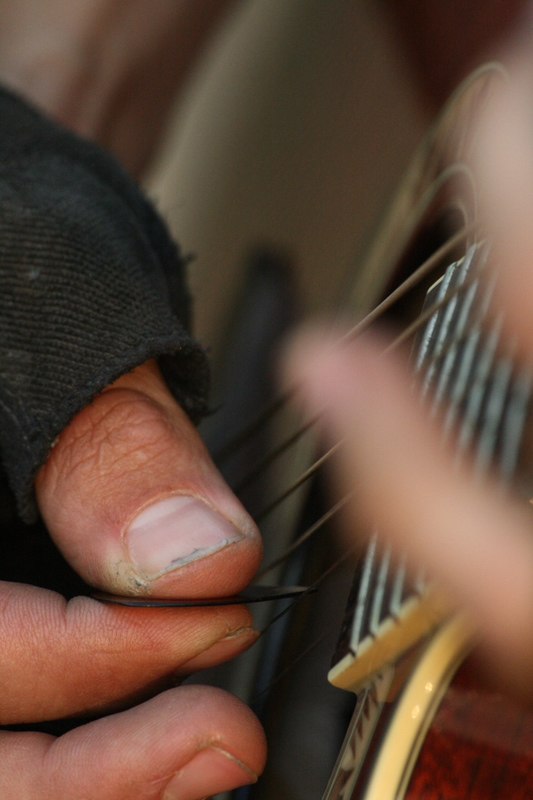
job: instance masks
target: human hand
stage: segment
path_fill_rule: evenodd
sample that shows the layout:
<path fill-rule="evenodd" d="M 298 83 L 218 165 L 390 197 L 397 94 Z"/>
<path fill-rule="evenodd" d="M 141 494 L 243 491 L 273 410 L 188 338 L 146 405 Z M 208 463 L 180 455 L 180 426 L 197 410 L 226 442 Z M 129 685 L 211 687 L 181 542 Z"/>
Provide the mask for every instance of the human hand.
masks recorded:
<path fill-rule="evenodd" d="M 262 549 L 256 527 L 220 478 L 193 426 L 167 390 L 154 363 L 147 363 L 115 382 L 74 418 L 59 438 L 35 482 L 39 506 L 53 539 L 77 571 L 90 583 L 108 592 L 197 597 L 232 594 L 244 587 L 257 569 Z M 189 673 L 233 657 L 256 640 L 249 614 L 245 607 L 165 609 L 134 609 L 102 604 L 83 596 L 67 602 L 54 592 L 2 581 L 0 632 L 2 643 L 0 717 L 4 725 L 114 710 L 154 693 Z M 254 780 L 264 764 L 264 739 L 259 725 L 248 708 L 219 690 L 192 686 L 169 690 L 137 707 L 82 726 L 57 739 L 41 733 L 1 733 L 0 793 L 1 797 L 60 798 L 199 798 Z M 152 516 L 160 501 L 160 516 Z"/>

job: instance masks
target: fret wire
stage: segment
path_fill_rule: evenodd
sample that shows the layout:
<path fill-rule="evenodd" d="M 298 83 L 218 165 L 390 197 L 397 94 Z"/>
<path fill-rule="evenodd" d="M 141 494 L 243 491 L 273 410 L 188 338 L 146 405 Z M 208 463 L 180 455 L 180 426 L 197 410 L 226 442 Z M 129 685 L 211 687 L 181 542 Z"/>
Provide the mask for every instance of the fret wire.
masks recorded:
<path fill-rule="evenodd" d="M 454 321 L 453 314 L 457 309 L 453 308 L 447 319 L 445 314 L 441 319 L 438 332 L 429 318 L 426 333 L 420 345 L 419 355 L 416 360 L 416 371 L 419 372 L 425 367 L 426 376 L 421 393 L 421 400 L 432 385 L 440 379 L 446 363 L 446 353 L 462 339 L 463 333 L 461 322 L 462 316 L 460 307 Z M 479 249 L 471 249 L 470 256 L 448 268 L 448 274 L 439 288 L 437 295 L 439 299 L 438 304 L 430 303 L 433 314 L 439 313 L 435 309 L 435 305 L 445 305 L 452 295 L 458 298 L 457 290 L 465 288 L 468 272 L 472 265 L 474 257 Z M 397 617 L 401 608 L 407 574 L 405 553 L 403 554 L 399 566 L 396 571 L 388 609 L 392 617 Z M 477 287 L 477 271 L 472 288 L 467 289 L 467 295 Z M 454 272 L 458 272 L 456 280 L 460 281 L 459 286 L 454 286 Z M 420 582 L 417 578 L 413 587 L 416 593 Z M 453 336 L 451 341 L 445 340 L 453 330 Z M 429 363 L 426 364 L 430 352 Z"/>
<path fill-rule="evenodd" d="M 476 281 L 467 292 L 458 315 L 456 329 L 451 345 L 444 350 L 440 357 L 442 358 L 442 368 L 433 395 L 433 410 L 442 402 L 446 394 L 454 372 L 457 368 L 457 350 L 465 341 L 467 337 L 467 326 L 468 320 L 472 315 L 472 307 L 479 285 Z"/>
<path fill-rule="evenodd" d="M 481 336 L 480 326 L 487 314 L 493 287 L 493 280 L 485 287 L 479 301 L 476 295 L 480 287 L 475 280 L 473 285 L 468 289 L 456 320 L 455 333 L 446 347 L 443 351 L 445 362 L 442 366 L 436 389 L 433 395 L 432 406 L 429 414 L 434 417 L 442 401 L 446 398 L 448 408 L 446 414 L 445 429 L 449 430 L 458 410 L 460 402 L 468 385 L 468 378 L 473 367 L 473 361 L 477 347 L 477 343 Z M 455 374 L 454 384 L 450 387 L 450 381 Z M 476 300 L 475 315 L 471 309 Z M 457 351 L 462 347 L 459 356 Z"/>
<path fill-rule="evenodd" d="M 496 445 L 497 432 L 502 422 L 507 395 L 512 377 L 513 365 L 509 357 L 497 360 L 489 389 L 488 397 L 484 403 L 485 409 L 482 422 L 482 427 L 478 436 L 477 452 L 475 458 L 475 469 L 478 475 L 485 474 L 492 462 Z"/>
<path fill-rule="evenodd" d="M 484 418 L 484 427 L 478 436 L 475 457 L 478 473 L 485 473 L 493 458 L 497 432 L 500 425 L 509 425 L 516 417 L 505 404 L 512 378 L 512 363 L 509 356 L 498 360 L 494 370 L 490 370 L 494 360 L 492 356 L 499 337 L 495 333 L 488 349 L 488 355 L 481 359 L 482 365 L 472 382 L 480 385 L 476 398 L 476 402 L 472 405 L 469 430 L 474 430 L 479 423 L 485 404 L 487 408 L 487 414 Z M 531 378 L 519 387 L 517 406 L 521 416 L 515 424 L 514 441 L 505 478 L 510 478 L 512 473 L 512 464 L 516 462 L 516 456 L 527 411 L 527 404 L 531 383 Z M 487 403 L 483 402 L 487 381 L 493 376 L 492 384 L 489 388 L 490 393 Z M 403 574 L 396 576 L 404 582 L 404 570 L 399 570 Z M 391 603 L 391 613 L 396 604 Z M 399 589 L 394 593 L 399 597 Z"/>
<path fill-rule="evenodd" d="M 495 282 L 493 278 L 485 287 L 477 311 L 477 318 L 473 328 L 471 326 L 461 354 L 461 361 L 454 385 L 449 393 L 448 403 L 443 428 L 444 437 L 448 436 L 452 429 L 459 412 L 460 406 L 470 383 L 472 372 L 475 368 L 475 361 L 479 345 L 483 346 L 481 326 L 487 316 L 494 288 Z"/>
<path fill-rule="evenodd" d="M 387 346 L 383 351 L 382 356 L 392 352 L 418 331 L 429 318 L 441 308 L 445 306 L 451 296 L 455 296 L 469 287 L 478 277 L 474 275 L 453 291 L 450 296 L 439 302 L 424 312 Z"/>
<path fill-rule="evenodd" d="M 366 615 L 367 605 L 367 601 L 373 573 L 376 556 L 377 540 L 377 534 L 374 533 L 367 544 L 363 558 L 364 562 L 353 617 L 350 639 L 350 646 L 353 652 L 356 652 L 358 646 L 362 639 L 363 623 Z"/>
<path fill-rule="evenodd" d="M 462 344 L 467 341 L 469 336 L 473 333 L 477 333 L 480 337 L 481 332 L 478 328 L 473 331 L 462 331 L 455 337 L 448 342 L 438 355 L 434 356 L 435 365 L 441 362 L 440 367 L 442 371 L 438 376 L 443 378 L 444 385 L 440 387 L 440 391 L 438 397 L 438 403 L 436 392 L 432 396 L 432 402 L 430 414 L 434 414 L 437 407 L 446 400 L 446 392 L 450 391 L 444 379 L 449 380 L 450 374 L 444 374 L 444 369 L 445 363 L 448 357 L 452 358 L 457 355 L 455 351 Z M 431 383 L 421 395 L 421 400 L 424 400 L 431 388 Z M 452 373 L 457 364 L 453 364 L 451 368 Z M 449 370 L 449 365 L 445 365 Z"/>
<path fill-rule="evenodd" d="M 420 373 L 425 367 L 425 377 L 421 391 L 421 397 L 425 395 L 444 365 L 443 356 L 447 349 L 445 343 L 453 321 L 453 314 L 449 313 L 451 305 L 448 301 L 454 288 L 464 283 L 465 276 L 472 262 L 475 251 L 472 247 L 466 257 L 447 268 L 439 283 L 435 287 L 436 298 L 429 291 L 422 314 L 429 308 L 431 311 L 415 358 L 414 373 Z M 379 627 L 381 615 L 381 607 L 385 594 L 384 585 L 379 592 L 380 583 L 384 583 L 388 569 L 388 561 L 383 559 L 372 598 L 368 598 L 368 588 L 361 579 L 357 603 L 352 617 L 350 643 L 351 650 L 355 655 L 360 644 L 368 634 L 375 636 Z M 387 613 L 394 618 L 399 614 L 405 589 L 406 571 L 405 564 L 406 558 L 404 553 L 399 564 L 390 580 L 391 584 Z M 375 546 L 374 536 L 364 553 L 365 569 L 373 558 Z M 362 622 L 367 610 L 368 602 L 371 602 L 368 630 L 362 628 Z M 440 304 L 444 313 L 434 310 Z M 363 600 L 360 599 L 363 590 Z"/>
<path fill-rule="evenodd" d="M 472 440 L 482 407 L 482 403 L 487 380 L 494 360 L 500 335 L 501 323 L 495 322 L 484 341 L 484 346 L 477 361 L 475 374 L 469 392 L 468 400 L 464 413 L 457 440 L 457 453 L 456 460 L 458 464 Z"/>
<path fill-rule="evenodd" d="M 429 386 L 433 384 L 438 361 L 439 372 L 436 381 L 440 380 L 444 366 L 443 354 L 445 349 L 449 349 L 449 342 L 453 338 L 461 317 L 460 312 L 472 288 L 477 286 L 478 278 L 477 273 L 471 286 L 460 294 L 452 294 L 454 289 L 463 289 L 475 256 L 479 250 L 472 248 L 464 260 L 448 268 L 449 281 L 442 283 L 445 293 L 444 297 L 439 293 L 439 300 L 446 297 L 448 301 L 443 309 L 435 314 L 435 333 L 430 339 L 425 355 L 425 371 L 422 392 L 423 396 L 428 392 Z M 423 366 L 419 359 L 419 369 Z M 428 323 L 428 329 L 431 323 L 431 319 Z M 431 358 L 426 358 L 429 353 Z"/>
<path fill-rule="evenodd" d="M 407 572 L 406 567 L 406 559 L 405 554 L 401 554 L 400 561 L 395 574 L 389 607 L 390 612 L 393 618 L 398 618 L 401 607 L 402 596 Z"/>
<path fill-rule="evenodd" d="M 419 347 L 419 351 L 415 363 L 414 372 L 419 373 L 427 358 L 429 351 L 433 349 L 433 342 L 440 326 L 441 318 L 441 314 L 437 312 L 430 315 L 424 330 Z M 430 289 L 423 306 L 422 310 L 422 314 L 430 307 L 446 299 L 449 286 L 453 278 L 453 271 L 449 266 L 438 284 L 438 288 Z M 430 299 L 431 293 L 436 293 L 436 297 Z"/>
<path fill-rule="evenodd" d="M 429 413 L 431 417 L 435 417 L 440 408 L 444 403 L 449 408 L 453 405 L 454 412 L 456 412 L 468 385 L 468 380 L 472 369 L 477 344 L 481 336 L 481 329 L 477 326 L 472 330 L 459 330 L 456 336 L 450 340 L 440 353 L 437 360 L 442 362 L 436 388 L 432 395 Z M 447 430 L 450 425 L 446 425 Z"/>
<path fill-rule="evenodd" d="M 389 573 L 389 569 L 391 561 L 391 548 L 389 545 L 383 554 L 380 565 L 370 614 L 369 629 L 370 633 L 375 636 L 379 629 L 383 607 L 383 602 L 385 598 L 387 579 Z"/>
<path fill-rule="evenodd" d="M 501 474 L 504 481 L 509 481 L 516 470 L 524 426 L 526 422 L 532 386 L 532 377 L 530 371 L 522 370 L 517 374 L 509 402 L 509 409 L 504 419 L 503 426 L 502 447 L 499 461 Z"/>
<path fill-rule="evenodd" d="M 337 502 L 291 544 L 282 554 L 272 561 L 256 575 L 256 580 L 259 580 L 284 561 L 306 541 L 325 525 L 338 511 L 340 511 L 353 496 L 354 492 L 350 492 Z"/>
<path fill-rule="evenodd" d="M 481 329 L 478 327 L 468 333 L 462 352 L 462 356 L 454 385 L 451 391 L 447 411 L 446 409 L 443 425 L 443 433 L 444 439 L 451 434 L 460 409 L 460 405 L 467 390 L 477 354 L 478 348 L 481 342 Z M 438 406 L 434 406 L 434 414 L 438 410 Z"/>

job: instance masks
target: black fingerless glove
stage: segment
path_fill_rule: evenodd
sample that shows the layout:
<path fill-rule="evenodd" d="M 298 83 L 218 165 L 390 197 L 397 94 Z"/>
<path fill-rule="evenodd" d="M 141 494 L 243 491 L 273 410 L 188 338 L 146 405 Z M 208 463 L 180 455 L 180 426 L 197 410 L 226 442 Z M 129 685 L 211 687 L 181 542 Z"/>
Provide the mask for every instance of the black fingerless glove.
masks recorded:
<path fill-rule="evenodd" d="M 189 335 L 189 298 L 184 285 L 184 264 L 161 219 L 120 166 L 100 148 L 73 135 L 39 114 L 10 92 L 0 89 L 0 454 L 22 517 L 29 522 L 37 515 L 32 483 L 37 470 L 45 461 L 53 441 L 74 416 L 105 386 L 147 359 L 156 357 L 164 376 L 177 399 L 195 421 L 205 413 L 208 376 L 204 352 Z"/>

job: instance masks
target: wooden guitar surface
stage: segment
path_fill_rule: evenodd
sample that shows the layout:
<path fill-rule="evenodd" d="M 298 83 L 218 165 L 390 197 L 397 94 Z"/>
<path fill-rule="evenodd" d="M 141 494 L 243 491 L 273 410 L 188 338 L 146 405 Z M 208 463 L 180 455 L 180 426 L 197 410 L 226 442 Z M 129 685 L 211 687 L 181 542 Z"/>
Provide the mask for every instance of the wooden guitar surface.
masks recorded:
<path fill-rule="evenodd" d="M 523 800 L 533 797 L 533 710 L 519 706 L 507 696 L 490 691 L 477 675 L 471 662 L 467 661 L 460 669 L 444 697 L 426 737 L 405 796 L 406 800 L 498 800 L 504 798 Z"/>

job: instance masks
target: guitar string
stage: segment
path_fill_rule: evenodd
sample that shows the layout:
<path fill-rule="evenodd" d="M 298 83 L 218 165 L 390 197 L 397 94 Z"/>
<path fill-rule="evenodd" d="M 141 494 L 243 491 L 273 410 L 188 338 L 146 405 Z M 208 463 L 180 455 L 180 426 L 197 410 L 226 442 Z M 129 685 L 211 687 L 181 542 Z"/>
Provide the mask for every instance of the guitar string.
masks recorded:
<path fill-rule="evenodd" d="M 270 686 L 275 683 L 279 682 L 291 668 L 290 666 L 284 670 L 282 675 L 278 675 L 270 684 Z M 305 652 L 301 654 L 298 660 L 301 660 L 310 650 L 314 649 L 319 642 L 313 643 L 310 647 L 306 648 Z M 264 690 L 258 695 L 256 695 L 256 699 L 262 696 L 266 690 Z M 284 405 L 285 400 L 279 405 Z M 372 323 L 368 322 L 367 326 Z M 323 637 L 320 637 L 321 641 Z"/>
<path fill-rule="evenodd" d="M 418 284 L 423 276 L 436 266 L 445 255 L 450 252 L 476 228 L 472 222 L 456 233 L 436 251 L 399 287 L 395 290 L 352 330 L 352 335 L 356 335 L 364 330 L 410 290 L 414 286 Z M 290 393 L 277 397 L 267 408 L 262 410 L 255 419 L 236 435 L 232 441 L 218 451 L 218 459 L 222 461 L 226 459 L 248 440 L 251 435 L 285 405 Z M 292 435 L 289 445 L 277 447 L 274 454 L 267 456 L 268 462 L 263 464 L 262 468 L 256 467 L 253 472 L 254 479 L 259 474 L 293 443 L 309 428 L 314 424 L 312 419 L 301 432 Z M 295 482 L 292 488 L 261 512 L 262 518 L 294 491 L 317 469 L 313 469 L 309 470 Z M 319 460 L 321 464 L 331 454 L 329 453 Z M 313 532 L 320 529 L 321 525 L 313 525 Z M 249 485 L 253 478 L 246 478 L 245 485 Z"/>
<path fill-rule="evenodd" d="M 450 301 L 444 313 L 434 317 L 434 325 L 428 320 L 425 336 L 420 343 L 417 359 L 416 370 L 419 376 L 423 376 L 420 399 L 423 401 L 427 396 L 431 387 L 440 382 L 449 354 L 455 359 L 455 366 L 463 360 L 464 352 L 459 350 L 460 344 L 467 332 L 463 304 L 466 304 L 467 312 L 470 307 L 469 301 L 471 292 L 467 289 L 458 302 L 453 302 L 454 294 L 444 282 L 440 285 L 444 291 L 442 299 Z M 457 280 L 460 286 L 466 288 L 467 282 L 464 278 L 464 273 L 469 271 L 473 264 L 474 257 L 480 255 L 480 251 L 477 247 L 475 251 L 470 251 L 470 258 L 465 258 L 462 264 L 450 273 L 450 280 Z M 401 585 L 398 590 L 402 596 L 405 591 L 405 569 L 397 569 L 396 573 Z M 470 322 L 470 329 L 478 324 L 480 308 L 483 317 L 483 302 L 479 303 Z M 387 611 L 388 616 L 394 616 L 392 598 Z M 477 280 L 479 264 L 475 264 L 473 272 Z M 475 292 L 479 287 L 479 283 L 470 287 Z M 383 612 L 383 595 L 379 613 Z M 419 581 L 421 589 L 424 583 L 423 577 Z M 433 409 L 434 411 L 436 398 L 433 399 Z M 432 353 L 428 359 L 428 348 Z M 456 374 L 455 382 L 461 378 Z M 448 274 L 452 267 L 447 270 Z"/>
<path fill-rule="evenodd" d="M 294 611 L 299 605 L 317 589 L 323 581 L 354 556 L 355 552 L 360 549 L 360 545 L 352 545 L 309 586 L 306 591 L 293 600 L 289 602 L 287 606 L 270 620 L 260 632 L 258 642 L 272 626 L 289 613 Z M 286 676 L 290 673 L 297 664 L 327 638 L 329 632 L 325 631 L 295 657 L 279 672 L 255 695 L 251 701 L 252 704 L 268 692 Z"/>
<path fill-rule="evenodd" d="M 319 531 L 349 499 L 349 494 L 340 500 L 275 559 L 259 573 L 258 578 L 263 576 L 269 571 L 281 563 L 296 550 L 304 542 Z M 256 521 L 260 521 L 279 505 L 315 473 L 321 465 L 327 461 L 343 443 L 339 441 L 335 446 L 329 449 L 321 458 L 316 461 L 294 482 L 287 489 L 256 516 Z M 446 296 L 442 302 L 435 304 L 429 309 L 432 314 L 436 312 L 462 290 L 466 290 L 470 284 L 465 281 L 461 286 Z M 448 347 L 438 354 L 438 360 L 444 357 L 448 348 L 459 341 L 449 343 Z M 317 420 L 312 420 L 310 424 L 314 424 Z"/>
<path fill-rule="evenodd" d="M 437 266 L 441 260 L 475 230 L 475 224 L 471 223 L 457 232 L 420 265 L 415 271 L 347 333 L 346 337 L 359 335 L 403 297 Z M 292 394 L 290 390 L 280 394 L 270 403 L 264 407 L 226 444 L 213 453 L 213 457 L 217 464 L 222 464 L 236 452 L 259 430 L 285 406 Z"/>
<path fill-rule="evenodd" d="M 386 355 L 397 349 L 406 341 L 410 338 L 436 313 L 442 308 L 452 299 L 456 296 L 461 294 L 471 286 L 478 279 L 478 275 L 472 275 L 462 284 L 453 289 L 452 292 L 440 301 L 436 303 L 421 314 L 406 328 L 383 350 L 382 355 Z"/>
<path fill-rule="evenodd" d="M 313 651 L 323 642 L 324 642 L 329 634 L 325 631 L 297 655 L 293 659 L 290 663 L 279 672 L 275 676 L 268 684 L 255 694 L 250 703 L 251 707 L 265 695 L 270 692 L 272 688 L 282 681 L 288 675 L 289 675 L 296 666 L 301 661 Z M 293 610 L 292 607 L 288 610 Z"/>
<path fill-rule="evenodd" d="M 258 513 L 254 516 L 256 522 L 262 521 L 276 508 L 315 474 L 322 465 L 332 457 L 342 444 L 342 440 L 340 440 L 317 459 L 280 494 Z M 434 313 L 438 312 L 451 298 L 460 294 L 470 286 L 475 280 L 474 276 L 452 291 L 449 296 L 433 305 L 406 329 L 408 335 L 401 334 L 389 345 L 382 351 L 381 356 L 388 354 L 416 333 Z M 319 414 L 306 424 L 308 430 L 320 420 Z"/>
<path fill-rule="evenodd" d="M 281 394 L 268 404 L 227 443 L 214 453 L 214 457 L 217 463 L 222 463 L 244 444 L 250 436 L 278 411 L 287 402 L 287 394 Z M 472 73 L 451 96 L 442 112 L 439 123 L 435 123 L 431 130 L 438 130 L 438 125 L 443 125 L 448 118 L 450 110 L 454 108 L 464 94 L 481 78 L 487 79 L 497 74 L 507 78 L 507 72 L 498 62 L 490 61 L 483 65 Z M 426 263 L 431 261 L 433 266 L 476 228 L 475 223 L 470 223 L 455 234 L 433 253 L 405 283 L 411 281 L 419 271 L 424 269 Z M 376 311 L 380 308 L 385 311 L 387 298 L 368 315 L 374 322 Z M 432 149 L 428 149 L 426 159 L 430 164 Z M 485 90 L 486 84 L 482 84 L 480 88 L 482 94 Z M 400 286 L 392 293 L 391 297 L 401 290 Z M 364 327 L 366 318 L 357 324 Z M 395 297 L 394 302 L 399 298 Z"/>
<path fill-rule="evenodd" d="M 285 500 L 313 476 L 322 465 L 333 456 L 336 451 L 342 446 L 344 440 L 341 440 L 327 450 L 324 454 L 314 461 L 310 467 L 306 470 L 286 489 L 265 507 L 259 513 L 255 515 L 255 521 L 260 522 L 266 517 Z"/>
<path fill-rule="evenodd" d="M 289 555 L 297 549 L 302 543 L 319 530 L 333 515 L 338 510 L 345 505 L 353 493 L 350 493 L 339 501 L 330 511 L 325 514 L 288 548 L 265 569 L 262 574 L 282 562 Z M 436 360 L 442 362 L 449 349 L 460 342 L 463 337 L 464 333 L 462 333 L 458 336 L 454 335 L 445 347 L 441 347 L 433 357 L 424 363 L 426 372 Z M 447 292 L 441 302 L 432 304 L 430 307 L 432 314 L 436 314 L 441 307 L 450 304 L 451 300 L 458 295 L 458 290 L 462 289 L 466 290 L 469 284 L 466 279 L 460 286 Z M 474 275 L 477 279 L 477 273 L 475 270 Z M 399 589 L 401 592 L 402 588 L 400 585 Z"/>
<path fill-rule="evenodd" d="M 378 306 L 341 338 L 339 343 L 354 338 L 359 335 L 412 289 L 419 284 L 423 278 L 433 270 L 440 260 L 464 239 L 469 233 L 473 231 L 475 226 L 471 224 L 460 231 L 444 244 L 395 290 L 388 295 Z M 281 456 L 288 450 L 315 424 L 316 420 L 312 419 L 306 423 L 302 425 L 276 448 L 265 456 L 232 490 L 239 496 Z M 255 420 L 245 431 L 240 433 L 236 443 L 232 442 L 225 451 L 224 457 L 235 452 L 241 444 L 247 441 L 254 432 L 272 418 L 292 396 L 294 392 L 290 391 L 279 396 L 270 407 L 261 411 L 259 421 Z M 220 464 L 220 450 L 217 459 Z"/>
<path fill-rule="evenodd" d="M 280 613 L 273 617 L 261 632 L 262 637 L 269 627 L 294 610 L 297 605 L 334 570 L 351 557 L 358 548 L 354 546 L 344 554 L 310 586 L 308 591 L 298 598 L 287 605 Z M 326 638 L 324 633 L 297 656 L 258 693 L 254 697 L 254 701 L 259 699 L 293 670 L 296 664 L 317 647 Z M 296 546 L 290 548 L 291 553 L 304 541 L 323 527 L 323 526 L 333 514 L 326 514 L 306 531 L 294 544 Z M 454 297 L 459 295 L 462 290 L 466 291 L 469 285 L 469 281 L 464 281 L 462 285 L 448 293 L 442 302 L 432 304 L 430 313 L 435 314 Z M 313 464 L 295 483 L 299 485 L 310 476 L 310 470 L 317 471 Z M 348 495 L 340 500 L 336 505 L 342 507 L 349 499 Z M 411 335 L 428 320 L 424 319 L 417 327 L 411 330 Z M 276 564 L 284 560 L 284 556 L 290 553 L 284 553 L 276 559 Z M 322 462 L 332 454 L 329 450 L 319 461 Z M 277 500 L 276 505 L 287 497 L 287 491 Z M 442 358 L 443 352 L 438 353 L 438 361 Z M 332 450 L 336 449 L 342 443 L 338 443 Z M 274 505 L 270 504 L 268 511 Z"/>
<path fill-rule="evenodd" d="M 475 314 L 467 329 L 461 306 L 450 307 L 450 321 L 452 336 L 443 348 L 441 344 L 450 336 L 450 327 L 441 328 L 439 333 L 433 335 L 435 348 L 439 348 L 440 370 L 444 367 L 443 355 L 450 353 L 454 361 L 455 377 L 447 393 L 448 401 L 453 404 L 460 403 L 465 394 L 472 391 L 479 384 L 477 393 L 482 399 L 476 404 L 474 415 L 464 419 L 463 426 L 467 426 L 469 432 L 468 441 L 472 439 L 476 429 L 476 445 L 474 453 L 476 475 L 486 474 L 495 456 L 499 428 L 512 428 L 509 460 L 502 455 L 499 473 L 502 484 L 508 483 L 518 460 L 519 445 L 526 417 L 531 390 L 531 378 L 521 372 L 515 373 L 511 349 L 498 357 L 490 356 L 490 362 L 484 354 L 492 350 L 490 343 L 493 331 L 497 333 L 499 326 L 497 318 L 483 339 L 481 353 L 477 353 L 476 361 L 470 360 L 467 375 L 461 375 L 461 366 L 465 357 L 465 351 L 459 351 L 459 344 L 469 336 L 471 331 L 482 324 L 486 315 L 492 287 L 484 285 L 481 297 L 477 297 Z M 434 359 L 423 362 L 425 374 L 432 367 Z M 449 437 L 451 430 L 445 426 L 443 430 L 443 440 Z M 481 362 L 486 362 L 486 369 L 480 369 Z M 393 616 L 390 606 L 386 614 Z M 440 380 L 442 372 L 434 376 Z M 378 616 L 384 607 L 381 603 Z M 456 395 L 460 383 L 460 395 Z M 505 437 L 502 443 L 502 451 L 505 444 Z M 440 402 L 446 402 L 444 396 Z M 461 449 L 464 455 L 465 445 Z M 449 325 L 443 320 L 442 325 Z M 433 401 L 434 409 L 436 397 Z"/>
<path fill-rule="evenodd" d="M 323 634 L 314 641 L 297 656 L 280 672 L 253 699 L 258 699 L 291 672 L 295 665 L 319 645 L 325 638 L 326 634 Z M 339 559 L 314 582 L 308 591 L 313 591 L 330 573 L 336 569 L 353 554 L 358 547 L 354 546 Z M 271 620 L 261 633 L 262 636 L 268 628 L 288 613 L 293 610 L 296 605 L 303 600 L 307 593 L 304 593 Z M 465 331 L 460 330 L 459 336 L 453 335 L 453 341 L 448 343 L 446 347 L 439 349 L 438 360 L 442 361 L 443 352 L 447 352 L 452 344 L 459 342 L 464 338 Z M 498 425 L 506 420 L 505 404 L 501 404 Z M 424 371 L 428 370 L 434 360 L 431 356 L 424 364 Z M 483 447 L 486 432 L 482 432 L 478 445 L 478 449 Z M 482 408 L 479 406 L 475 423 L 470 419 L 470 424 L 476 424 L 481 417 Z M 444 298 L 449 301 L 458 293 L 451 291 Z M 477 315 L 471 324 L 477 325 L 479 320 Z M 448 336 L 445 329 L 440 336 Z M 349 498 L 348 496 L 343 499 L 343 505 Z M 487 375 L 484 384 L 491 378 Z M 465 280 L 463 286 L 467 285 Z"/>
<path fill-rule="evenodd" d="M 439 263 L 447 255 L 471 233 L 475 231 L 476 223 L 469 223 L 449 239 L 429 257 L 405 280 L 346 334 L 347 337 L 355 337 L 365 330 L 411 290 L 420 284 L 421 280 L 429 274 Z"/>
<path fill-rule="evenodd" d="M 314 592 L 327 577 L 350 559 L 360 548 L 360 544 L 355 544 L 348 548 L 312 583 L 303 592 L 293 599 L 289 599 L 287 607 L 285 608 L 270 620 L 264 628 L 260 632 L 261 636 L 276 622 L 295 607 L 301 603 L 304 599 Z"/>
<path fill-rule="evenodd" d="M 268 629 L 287 614 L 294 611 L 299 603 L 312 591 L 319 586 L 324 579 L 355 553 L 358 547 L 354 545 L 323 573 L 319 577 L 305 593 L 287 605 L 283 610 L 273 617 L 261 632 L 262 637 Z M 325 638 L 327 634 L 325 633 L 318 637 L 300 653 L 292 659 L 290 663 L 274 676 L 272 680 L 254 696 L 253 701 L 257 701 L 268 692 L 287 675 L 291 673 L 295 666 L 319 645 Z M 303 535 L 307 538 L 306 534 L 314 532 L 320 527 L 325 515 Z M 453 291 L 445 294 L 444 300 L 450 301 Z M 343 506 L 353 493 L 339 501 Z M 283 560 L 283 554 L 272 563 L 276 564 Z M 427 369 L 433 358 L 429 358 L 425 365 Z M 438 313 L 433 308 L 438 304 L 431 304 L 433 313 Z M 298 546 L 299 540 L 294 544 Z M 293 546 L 292 550 L 297 549 Z"/>
<path fill-rule="evenodd" d="M 256 577 L 260 579 L 282 563 L 306 541 L 324 526 L 338 512 L 342 509 L 353 496 L 354 492 L 349 492 L 337 502 L 314 523 L 305 530 L 301 535 L 296 538 L 292 544 L 260 571 Z"/>

